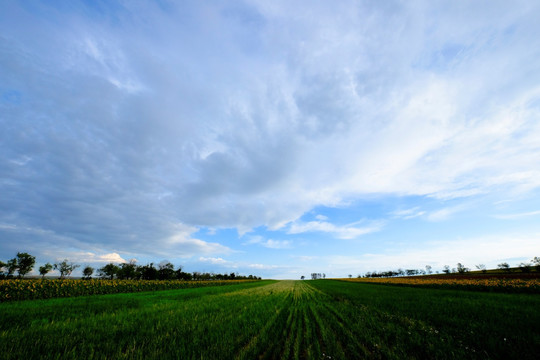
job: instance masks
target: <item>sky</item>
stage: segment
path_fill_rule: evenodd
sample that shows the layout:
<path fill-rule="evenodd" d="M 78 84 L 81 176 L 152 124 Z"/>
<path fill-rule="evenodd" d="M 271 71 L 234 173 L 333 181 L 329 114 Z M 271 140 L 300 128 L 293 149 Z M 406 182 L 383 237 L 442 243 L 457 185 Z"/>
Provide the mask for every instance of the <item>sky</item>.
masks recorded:
<path fill-rule="evenodd" d="M 36 256 L 36 266 L 65 259 L 94 267 L 134 260 L 141 264 L 169 261 L 187 271 L 251 274 L 265 278 L 296 279 L 315 272 L 337 277 L 404 268 L 421 269 L 430 264 L 435 272 L 459 262 L 472 269 L 480 263 L 494 269 L 502 261 L 514 266 L 540 255 L 540 10 L 538 1 L 105 1 L 7 1 L 0 2 L 0 260 L 5 261 L 24 251 Z"/>

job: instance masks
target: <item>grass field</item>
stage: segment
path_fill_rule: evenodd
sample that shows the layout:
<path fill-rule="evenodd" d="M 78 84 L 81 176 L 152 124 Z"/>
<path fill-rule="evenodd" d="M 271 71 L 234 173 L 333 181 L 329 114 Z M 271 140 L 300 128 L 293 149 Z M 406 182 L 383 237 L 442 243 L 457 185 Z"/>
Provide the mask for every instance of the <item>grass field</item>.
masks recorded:
<path fill-rule="evenodd" d="M 0 303 L 0 359 L 280 359 L 284 358 L 339 359 L 379 358 L 384 359 L 537 359 L 540 348 L 540 297 L 536 294 L 506 294 L 444 289 L 401 287 L 330 280 L 314 281 L 263 281 L 213 287 L 40 300 L 17 301 Z"/>

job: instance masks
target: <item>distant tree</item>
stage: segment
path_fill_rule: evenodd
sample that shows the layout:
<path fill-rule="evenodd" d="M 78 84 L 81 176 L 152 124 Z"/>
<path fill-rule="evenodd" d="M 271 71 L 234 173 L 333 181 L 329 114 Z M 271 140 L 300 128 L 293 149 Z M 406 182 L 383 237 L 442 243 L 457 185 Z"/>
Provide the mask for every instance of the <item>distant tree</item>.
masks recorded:
<path fill-rule="evenodd" d="M 426 265 L 425 267 L 426 269 L 426 273 L 429 274 L 427 275 L 432 274 L 432 267 L 430 265 Z"/>
<path fill-rule="evenodd" d="M 482 264 L 479 264 L 474 266 L 479 270 L 480 270 L 484 273 L 486 273 L 487 269 L 486 270 L 486 265 Z"/>
<path fill-rule="evenodd" d="M 352 278 L 352 274 L 349 274 L 348 277 L 349 279 Z"/>
<path fill-rule="evenodd" d="M 173 279 L 175 274 L 174 269 L 174 265 L 171 263 L 167 261 L 162 261 L 158 266 L 158 279 L 161 280 L 168 280 Z"/>
<path fill-rule="evenodd" d="M 326 274 L 324 272 L 322 275 L 323 280 L 324 279 L 326 278 Z M 351 274 L 351 276 L 352 276 L 352 275 Z"/>
<path fill-rule="evenodd" d="M 46 264 L 39 267 L 39 272 L 42 277 L 42 278 L 53 269 L 53 265 L 49 263 L 46 263 Z"/>
<path fill-rule="evenodd" d="M 521 271 L 525 273 L 527 273 L 531 271 L 531 267 L 532 267 L 531 263 L 527 263 L 523 262 L 518 265 Z"/>
<path fill-rule="evenodd" d="M 460 263 L 458 263 L 457 266 L 457 272 L 461 274 L 465 273 L 469 271 L 469 268 L 466 267 Z"/>
<path fill-rule="evenodd" d="M 7 269 L 7 277 L 13 277 L 13 275 L 17 270 L 19 266 L 17 260 L 17 258 L 13 258 L 9 260 L 8 261 L 6 265 Z"/>
<path fill-rule="evenodd" d="M 0 261 L 0 279 L 4 278 L 6 275 L 5 273 L 7 269 L 7 264 L 2 261 Z"/>
<path fill-rule="evenodd" d="M 442 269 L 443 273 L 448 274 L 450 273 L 450 269 L 448 265 L 444 265 L 443 270 Z"/>
<path fill-rule="evenodd" d="M 540 257 L 535 257 L 531 262 L 533 263 L 536 268 L 537 271 L 540 271 Z"/>
<path fill-rule="evenodd" d="M 64 259 L 62 262 L 54 264 L 54 269 L 58 270 L 60 273 L 60 278 L 63 279 L 66 277 L 69 277 L 76 268 L 80 267 L 80 265 L 78 265 L 72 262 L 68 262 L 68 259 Z"/>
<path fill-rule="evenodd" d="M 412 276 L 416 274 L 417 270 L 411 269 L 407 269 L 406 272 L 407 276 Z"/>
<path fill-rule="evenodd" d="M 510 267 L 508 263 L 504 262 L 499 264 L 498 265 L 498 269 L 503 270 L 508 272 L 510 271 Z"/>
<path fill-rule="evenodd" d="M 18 252 L 16 256 L 17 260 L 18 268 L 18 273 L 19 277 L 23 277 L 32 270 L 35 264 L 35 257 L 27 253 L 24 253 Z"/>
<path fill-rule="evenodd" d="M 109 263 L 98 270 L 98 275 L 102 278 L 108 278 L 111 280 L 113 280 L 115 276 L 116 276 L 119 270 L 119 267 L 113 263 Z"/>
<path fill-rule="evenodd" d="M 304 280 L 305 278 L 306 277 L 302 275 L 301 278 L 301 280 Z"/>
<path fill-rule="evenodd" d="M 192 276 L 190 273 L 184 272 L 182 266 L 179 266 L 175 272 L 175 278 L 179 280 L 182 280 L 187 281 L 192 280 Z M 216 274 L 216 279 L 221 280 L 223 279 L 223 275 L 222 274 L 218 274 L 217 276 Z"/>
<path fill-rule="evenodd" d="M 133 259 L 128 262 L 129 263 L 124 263 L 120 264 L 119 268 L 116 275 L 120 279 L 135 279 L 139 277 L 139 274 L 137 270 L 136 261 Z"/>
<path fill-rule="evenodd" d="M 158 270 L 155 268 L 153 263 L 151 263 L 144 266 L 139 266 L 138 268 L 138 272 L 139 272 L 142 279 L 147 280 L 154 280 L 158 279 Z"/>
<path fill-rule="evenodd" d="M 92 278 L 91 277 L 94 271 L 94 268 L 90 266 L 86 266 L 83 270 L 82 272 L 83 276 L 83 278 L 88 280 Z"/>

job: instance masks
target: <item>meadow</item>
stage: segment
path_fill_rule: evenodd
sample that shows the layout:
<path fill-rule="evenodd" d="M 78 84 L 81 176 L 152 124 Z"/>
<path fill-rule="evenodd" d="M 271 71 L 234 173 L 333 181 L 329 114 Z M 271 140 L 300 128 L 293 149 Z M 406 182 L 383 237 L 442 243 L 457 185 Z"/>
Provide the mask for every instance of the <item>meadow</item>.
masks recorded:
<path fill-rule="evenodd" d="M 329 280 L 305 281 L 277 281 L 266 280 L 227 285 L 144 292 L 5 302 L 0 303 L 0 359 L 295 359 L 536 359 L 540 350 L 540 295 L 528 293 L 496 293 L 454 289 L 414 287 Z"/>

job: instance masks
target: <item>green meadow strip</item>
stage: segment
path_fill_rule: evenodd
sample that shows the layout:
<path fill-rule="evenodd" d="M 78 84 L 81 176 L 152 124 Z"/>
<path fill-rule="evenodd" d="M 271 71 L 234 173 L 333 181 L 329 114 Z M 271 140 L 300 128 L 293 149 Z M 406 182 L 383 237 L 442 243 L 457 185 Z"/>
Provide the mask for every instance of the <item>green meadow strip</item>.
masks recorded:
<path fill-rule="evenodd" d="M 536 359 L 540 349 L 540 297 L 532 294 L 505 294 L 388 286 L 327 280 L 313 281 L 265 281 L 213 287 L 191 288 L 160 291 L 8 302 L 0 303 L 0 359 L 11 359 L 364 359 Z"/>

